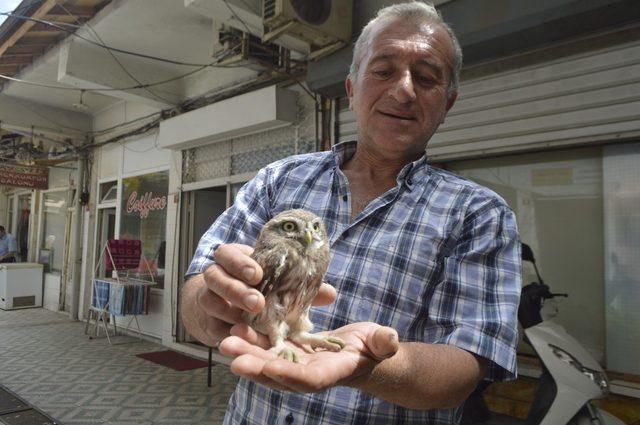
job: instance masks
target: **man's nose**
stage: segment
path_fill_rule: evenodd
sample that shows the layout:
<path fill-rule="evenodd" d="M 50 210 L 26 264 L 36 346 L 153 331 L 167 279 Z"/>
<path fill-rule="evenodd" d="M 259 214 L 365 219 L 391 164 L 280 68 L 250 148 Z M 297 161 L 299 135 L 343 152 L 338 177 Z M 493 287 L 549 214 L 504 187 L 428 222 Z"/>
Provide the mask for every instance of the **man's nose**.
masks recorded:
<path fill-rule="evenodd" d="M 416 96 L 413 80 L 411 72 L 408 70 L 401 73 L 396 81 L 391 94 L 392 96 L 397 102 L 402 104 L 411 102 L 415 100 Z"/>

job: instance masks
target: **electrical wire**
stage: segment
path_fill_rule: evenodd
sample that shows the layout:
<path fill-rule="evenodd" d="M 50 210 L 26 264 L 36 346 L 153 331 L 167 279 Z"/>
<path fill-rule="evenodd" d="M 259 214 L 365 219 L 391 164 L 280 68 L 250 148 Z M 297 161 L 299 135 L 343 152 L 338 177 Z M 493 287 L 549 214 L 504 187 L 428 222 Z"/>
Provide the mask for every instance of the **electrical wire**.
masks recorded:
<path fill-rule="evenodd" d="M 115 55 L 111 50 L 107 49 L 106 50 L 115 61 L 128 76 L 139 85 L 144 84 L 136 78 L 122 63 Z M 153 92 L 147 87 L 143 87 L 143 89 L 156 98 L 163 102 L 170 104 L 174 104 L 175 102 L 165 98 Z M 101 38 L 88 22 L 84 24 L 95 37 L 100 44 L 105 45 L 104 41 Z M 61 8 L 70 16 L 74 18 L 78 24 L 81 24 L 79 20 L 60 2 L 59 7 Z"/>
<path fill-rule="evenodd" d="M 53 22 L 13 13 L 0 13 L 0 14 L 24 20 L 34 21 L 57 29 L 77 37 L 89 43 L 106 49 L 130 77 L 136 81 L 138 85 L 129 87 L 96 89 L 97 88 L 63 87 L 51 84 L 32 82 L 0 74 L 0 78 L 18 83 L 61 90 L 76 90 L 92 92 L 124 91 L 138 89 L 144 89 L 182 79 L 208 68 L 242 68 L 242 65 L 218 65 L 220 61 L 224 59 L 226 52 L 221 52 L 214 61 L 207 64 L 199 64 L 177 61 L 111 47 L 105 44 L 96 32 L 89 25 L 85 23 L 99 41 L 89 39 L 63 27 L 62 25 L 70 26 L 76 28 L 82 27 L 64 23 L 57 24 Z M 114 52 L 130 55 L 172 64 L 199 67 L 194 70 L 172 78 L 151 83 L 142 84 L 122 66 L 113 53 Z M 138 121 L 158 115 L 159 117 L 139 128 L 129 132 L 93 145 L 93 140 L 86 144 L 78 147 L 79 150 L 98 147 L 121 140 L 134 135 L 143 134 L 158 126 L 164 113 L 161 111 L 123 123 L 109 128 L 94 132 L 87 132 L 87 134 L 99 135 L 131 124 Z M 237 20 L 251 33 L 249 27 L 230 6 L 227 1 L 223 0 L 226 6 Z M 207 100 L 210 96 L 203 96 L 188 100 L 181 105 L 181 109 L 200 100 Z M 312 94 L 300 82 L 296 81 L 308 95 Z M 75 16 L 62 5 L 58 4 L 69 16 Z M 23 6 L 22 11 L 28 6 L 43 1 L 39 0 Z M 156 93 L 148 92 L 157 97 Z M 80 23 L 76 18 L 76 22 Z"/>
<path fill-rule="evenodd" d="M 0 75 L 0 79 L 4 79 L 10 81 L 18 83 L 40 87 L 62 90 L 68 90 L 90 92 L 94 92 L 125 91 L 139 89 L 161 85 L 181 79 L 197 73 L 207 68 L 206 66 L 202 67 L 174 77 L 165 80 L 133 86 L 116 88 L 111 87 L 105 88 L 75 87 L 69 87 L 45 83 L 41 83 L 32 81 L 25 80 L 1 74 Z M 240 66 L 232 66 L 234 69 Z"/>
<path fill-rule="evenodd" d="M 105 45 L 103 43 L 97 42 L 74 32 L 52 22 L 18 14 L 11 12 L 2 12 L 0 14 L 25 20 L 37 22 L 57 29 L 75 36 L 93 45 L 108 49 L 115 52 L 140 57 L 147 59 L 178 65 L 196 67 L 207 66 L 211 66 L 210 64 L 194 63 L 178 61 L 145 54 L 126 50 Z"/>
<path fill-rule="evenodd" d="M 251 33 L 251 31 L 248 26 L 237 14 L 229 4 L 227 1 L 228 0 L 223 0 L 224 3 L 229 10 L 235 18 L 237 20 L 244 26 L 247 31 L 247 33 Z"/>
<path fill-rule="evenodd" d="M 109 51 L 116 60 L 113 51 L 124 53 L 149 59 L 153 59 L 180 65 L 198 66 L 198 68 L 175 77 L 151 83 L 142 84 L 134 77 L 130 75 L 139 84 L 134 86 L 115 88 L 100 88 L 100 89 L 85 87 L 65 87 L 51 84 L 34 82 L 0 74 L 0 79 L 6 80 L 18 83 L 47 88 L 62 90 L 77 90 L 91 92 L 125 91 L 129 90 L 142 89 L 164 84 L 188 77 L 205 69 L 210 67 L 215 68 L 237 68 L 242 66 L 236 65 L 219 65 L 218 63 L 222 58 L 216 57 L 215 60 L 207 64 L 189 64 L 176 61 L 168 60 L 138 53 L 125 51 L 107 46 L 102 42 L 96 42 L 87 38 L 53 24 L 51 22 L 12 13 L 1 12 L 0 14 L 15 17 L 21 19 L 34 21 L 48 25 L 69 33 L 78 37 L 90 43 L 101 47 Z M 174 103 L 164 99 L 162 101 L 172 104 Z"/>

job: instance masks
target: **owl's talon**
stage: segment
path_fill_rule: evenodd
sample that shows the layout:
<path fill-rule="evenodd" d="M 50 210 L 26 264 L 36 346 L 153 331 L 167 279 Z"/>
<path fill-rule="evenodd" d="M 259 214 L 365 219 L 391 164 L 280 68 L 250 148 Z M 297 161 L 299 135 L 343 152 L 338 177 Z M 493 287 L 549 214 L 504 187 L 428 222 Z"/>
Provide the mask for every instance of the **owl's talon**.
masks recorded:
<path fill-rule="evenodd" d="M 326 346 L 327 349 L 331 351 L 337 352 L 342 350 L 346 345 L 343 340 L 337 337 L 334 337 L 330 336 L 325 338 Z"/>
<path fill-rule="evenodd" d="M 288 347 L 285 347 L 277 354 L 279 358 L 281 358 L 295 363 L 299 363 L 301 358 L 297 355 L 296 351 Z"/>

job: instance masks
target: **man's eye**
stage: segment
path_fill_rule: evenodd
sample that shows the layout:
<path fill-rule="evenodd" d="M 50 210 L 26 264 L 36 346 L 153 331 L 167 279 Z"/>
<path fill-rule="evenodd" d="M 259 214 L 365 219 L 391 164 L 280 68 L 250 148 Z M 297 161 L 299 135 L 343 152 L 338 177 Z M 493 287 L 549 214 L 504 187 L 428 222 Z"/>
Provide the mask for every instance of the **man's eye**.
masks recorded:
<path fill-rule="evenodd" d="M 377 77 L 384 78 L 388 77 L 391 73 L 390 71 L 386 70 L 376 70 L 372 73 Z"/>
<path fill-rule="evenodd" d="M 282 223 L 282 229 L 287 232 L 290 232 L 296 230 L 296 224 L 293 222 L 289 221 Z"/>
<path fill-rule="evenodd" d="M 419 75 L 415 77 L 414 77 L 417 81 L 423 84 L 432 84 L 435 82 L 433 78 L 431 76 Z"/>

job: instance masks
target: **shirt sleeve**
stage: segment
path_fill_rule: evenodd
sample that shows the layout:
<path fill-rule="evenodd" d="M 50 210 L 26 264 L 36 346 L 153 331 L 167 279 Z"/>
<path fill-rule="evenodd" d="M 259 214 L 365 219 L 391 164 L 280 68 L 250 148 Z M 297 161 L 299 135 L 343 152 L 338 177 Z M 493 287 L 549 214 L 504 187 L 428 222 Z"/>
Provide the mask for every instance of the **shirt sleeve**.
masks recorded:
<path fill-rule="evenodd" d="M 504 380 L 515 379 L 517 375 L 516 354 L 518 339 L 517 315 L 521 286 L 521 270 L 520 243 L 514 213 L 500 200 L 493 200 L 467 214 L 461 227 L 460 236 L 449 254 L 444 258 L 442 279 L 434 291 L 429 310 L 437 343 L 453 345 L 490 360 L 486 380 Z"/>
<path fill-rule="evenodd" d="M 232 206 L 220 215 L 199 241 L 196 251 L 185 276 L 186 279 L 194 275 L 202 273 L 205 269 L 215 262 L 215 251 L 221 244 L 238 243 L 253 246 L 258 238 L 260 231 L 270 216 L 269 170 L 265 168 L 259 171 L 257 175 L 240 189 Z"/>

